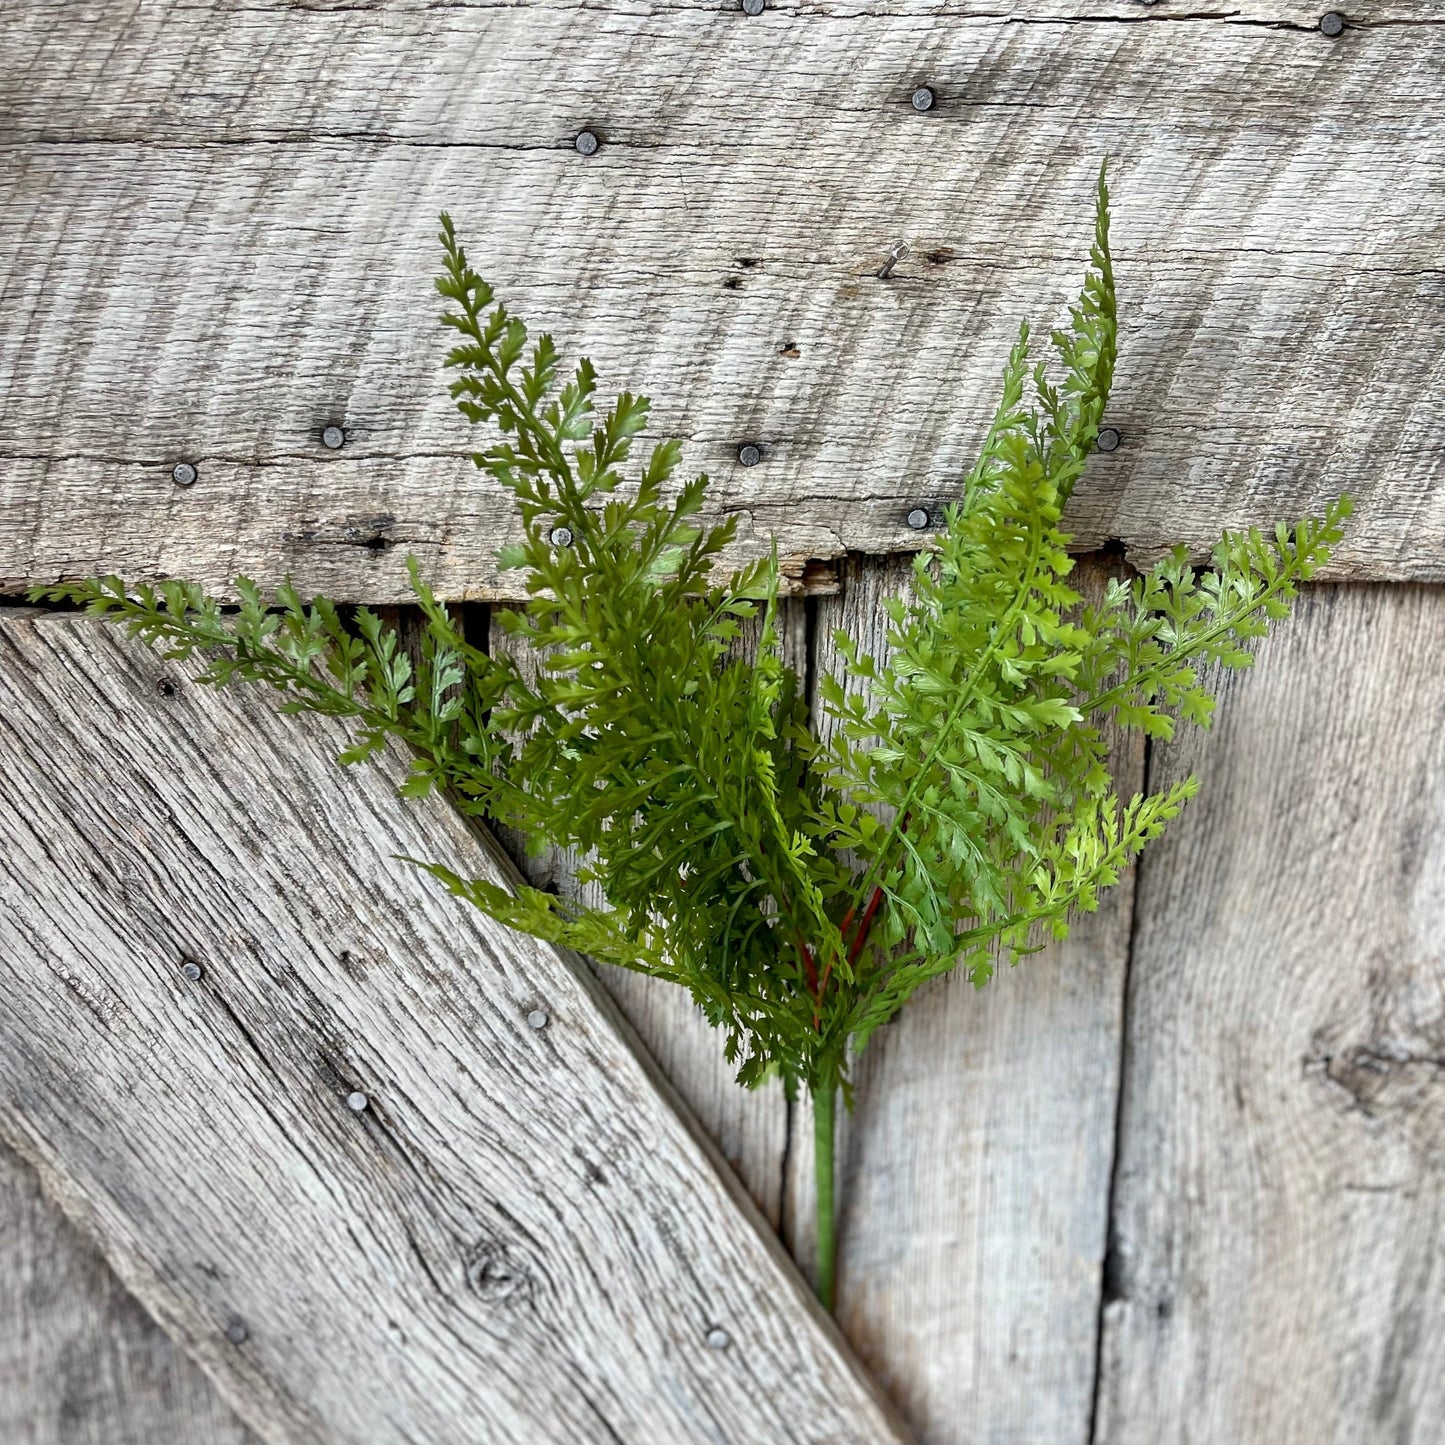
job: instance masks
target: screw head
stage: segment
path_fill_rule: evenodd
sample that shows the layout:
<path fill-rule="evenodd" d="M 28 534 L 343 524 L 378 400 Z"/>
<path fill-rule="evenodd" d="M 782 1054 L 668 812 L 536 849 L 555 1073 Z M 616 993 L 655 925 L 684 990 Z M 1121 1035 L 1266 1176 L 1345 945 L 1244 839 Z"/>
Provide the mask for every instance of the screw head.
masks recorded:
<path fill-rule="evenodd" d="M 597 152 L 600 142 L 596 134 L 590 130 L 584 129 L 577 134 L 574 143 L 576 151 L 583 156 L 591 156 Z"/>
<path fill-rule="evenodd" d="M 549 1016 L 545 1010 L 539 1009 L 533 1009 L 526 1015 L 526 1021 L 530 1028 L 540 1031 L 548 1026 Z"/>
<path fill-rule="evenodd" d="M 364 1092 L 358 1091 L 352 1091 L 346 1098 L 346 1107 L 357 1114 L 363 1112 L 368 1108 L 369 1102 L 368 1096 Z"/>
<path fill-rule="evenodd" d="M 755 17 L 762 14 L 765 8 L 765 0 L 741 0 L 741 8 L 745 14 Z"/>
<path fill-rule="evenodd" d="M 708 1348 L 716 1350 L 723 1350 L 729 1348 L 732 1342 L 730 1334 L 720 1326 L 714 1326 L 706 1332 L 705 1341 Z"/>
<path fill-rule="evenodd" d="M 745 443 L 739 447 L 737 455 L 739 463 L 744 466 L 753 466 L 759 464 L 762 459 L 762 450 L 756 443 Z"/>
<path fill-rule="evenodd" d="M 549 534 L 549 541 L 554 547 L 561 548 L 570 547 L 575 539 L 572 530 L 563 524 L 553 528 Z"/>
<path fill-rule="evenodd" d="M 916 88 L 912 94 L 911 102 L 914 109 L 921 113 L 926 112 L 932 108 L 935 102 L 935 92 L 929 87 L 924 86 Z"/>
<path fill-rule="evenodd" d="M 225 1338 L 233 1345 L 238 1346 L 246 1342 L 249 1337 L 249 1331 L 246 1325 L 239 1319 L 233 1319 L 225 1327 Z"/>
<path fill-rule="evenodd" d="M 325 426 L 320 435 L 320 439 L 324 447 L 331 450 L 339 450 L 345 445 L 345 434 L 343 429 L 340 425 L 333 423 Z"/>
<path fill-rule="evenodd" d="M 919 531 L 926 530 L 930 523 L 930 516 L 927 510 L 922 508 L 913 508 L 907 515 L 906 522 L 911 529 Z"/>
<path fill-rule="evenodd" d="M 1342 34 L 1346 27 L 1346 18 L 1342 13 L 1333 11 L 1323 14 L 1319 22 L 1319 29 L 1321 33 L 1330 38 L 1335 38 Z"/>
<path fill-rule="evenodd" d="M 193 463 L 182 461 L 173 466 L 171 474 L 174 484 L 184 487 L 188 487 L 194 484 L 198 478 L 198 469 Z"/>
<path fill-rule="evenodd" d="M 185 978 L 192 982 L 198 982 L 202 976 L 201 966 L 193 959 L 185 959 L 182 963 L 180 970 Z"/>
<path fill-rule="evenodd" d="M 1116 428 L 1106 427 L 1099 430 L 1096 440 L 1096 446 L 1099 451 L 1107 453 L 1117 450 L 1121 443 L 1121 434 Z"/>

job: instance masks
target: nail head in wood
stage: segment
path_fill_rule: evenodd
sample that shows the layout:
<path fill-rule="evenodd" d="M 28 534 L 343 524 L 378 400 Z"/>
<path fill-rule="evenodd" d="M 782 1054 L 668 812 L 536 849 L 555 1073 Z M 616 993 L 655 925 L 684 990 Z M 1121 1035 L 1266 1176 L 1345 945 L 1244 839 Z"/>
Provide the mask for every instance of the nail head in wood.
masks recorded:
<path fill-rule="evenodd" d="M 892 272 L 898 263 L 908 257 L 911 250 L 905 241 L 896 241 L 890 249 L 886 261 L 878 274 L 880 279 L 886 279 Z"/>
<path fill-rule="evenodd" d="M 526 1015 L 526 1020 L 530 1028 L 540 1031 L 548 1026 L 549 1016 L 545 1010 L 539 1009 L 533 1009 Z"/>
<path fill-rule="evenodd" d="M 739 447 L 737 455 L 739 463 L 744 466 L 755 466 L 762 460 L 761 448 L 755 443 L 745 443 Z"/>
<path fill-rule="evenodd" d="M 225 1332 L 225 1338 L 233 1345 L 238 1346 L 245 1343 L 249 1337 L 249 1331 L 246 1325 L 237 1318 L 226 1325 Z"/>
<path fill-rule="evenodd" d="M 1121 443 L 1121 433 L 1116 429 L 1111 427 L 1101 428 L 1097 435 L 1096 442 L 1097 449 L 1102 452 L 1108 453 L 1116 451 Z"/>
<path fill-rule="evenodd" d="M 368 1096 L 360 1091 L 353 1091 L 346 1097 L 346 1106 L 352 1111 L 358 1113 L 364 1112 L 368 1108 L 369 1102 Z"/>
<path fill-rule="evenodd" d="M 325 426 L 321 433 L 321 440 L 324 447 L 331 450 L 340 450 L 345 444 L 345 434 L 342 427 L 333 423 Z"/>
<path fill-rule="evenodd" d="M 765 0 L 741 0 L 741 7 L 744 13 L 750 16 L 757 16 L 763 14 L 765 7 Z"/>
<path fill-rule="evenodd" d="M 935 104 L 935 92 L 929 87 L 923 86 L 915 89 L 911 98 L 913 108 L 919 113 L 928 112 Z"/>
<path fill-rule="evenodd" d="M 563 548 L 570 547 L 575 539 L 572 530 L 564 525 L 559 525 L 551 530 L 549 537 L 550 544 L 557 548 Z"/>
<path fill-rule="evenodd" d="M 714 1326 L 707 1331 L 705 1342 L 710 1349 L 723 1350 L 729 1348 L 732 1342 L 730 1334 L 724 1329 L 718 1326 Z"/>
<path fill-rule="evenodd" d="M 198 962 L 192 959 L 187 959 L 182 962 L 181 971 L 184 977 L 191 982 L 198 982 L 202 976 L 202 969 Z"/>
<path fill-rule="evenodd" d="M 599 139 L 595 133 L 585 128 L 577 134 L 574 143 L 576 151 L 583 156 L 590 156 L 596 153 L 599 148 Z"/>
<path fill-rule="evenodd" d="M 907 515 L 906 522 L 911 529 L 919 531 L 927 529 L 930 523 L 930 516 L 927 510 L 922 508 L 913 508 Z"/>
<path fill-rule="evenodd" d="M 1346 27 L 1346 18 L 1341 12 L 1328 12 L 1323 14 L 1319 22 L 1319 29 L 1326 37 L 1335 38 L 1341 35 Z"/>
<path fill-rule="evenodd" d="M 180 462 L 173 467 L 171 475 L 175 484 L 184 487 L 188 487 L 194 484 L 198 478 L 198 468 L 190 462 Z"/>

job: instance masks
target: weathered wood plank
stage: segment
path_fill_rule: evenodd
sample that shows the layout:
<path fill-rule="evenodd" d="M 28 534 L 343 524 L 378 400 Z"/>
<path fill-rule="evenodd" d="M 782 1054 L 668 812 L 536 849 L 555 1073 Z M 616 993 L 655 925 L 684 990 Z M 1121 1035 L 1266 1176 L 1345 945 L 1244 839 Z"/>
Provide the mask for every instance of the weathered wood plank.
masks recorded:
<path fill-rule="evenodd" d="M 322 722 L 278 718 L 263 694 L 212 692 L 102 624 L 57 617 L 0 626 L 0 870 L 0 1113 L 14 1145 L 45 1171 L 48 1190 L 98 1243 L 125 1282 L 267 1439 L 322 1442 L 715 1440 L 882 1441 L 900 1437 L 743 1193 L 704 1144 L 589 973 L 533 941 L 495 929 L 398 864 L 394 854 L 439 858 L 496 877 L 499 865 L 444 804 L 407 806 L 391 794 L 404 760 L 340 777 L 330 758 L 340 735 Z M 180 971 L 187 955 L 202 967 L 198 981 Z"/>
<path fill-rule="evenodd" d="M 36 1175 L 15 1154 L 0 1144 L 0 1437 L 9 1445 L 259 1445 L 258 1440 L 223 1403 L 206 1377 L 169 1339 L 120 1284 L 97 1252 L 42 1193 Z"/>
<path fill-rule="evenodd" d="M 1437 589 L 1320 589 L 1306 593 L 1296 618 L 1264 646 L 1257 669 L 1227 684 L 1215 730 L 1156 751 L 1161 782 L 1194 771 L 1204 781 L 1201 796 L 1143 863 L 1128 1015 L 1128 1046 L 1098 1440 L 1114 1445 L 1250 1440 L 1292 1445 L 1422 1445 L 1445 1437 L 1445 839 L 1445 684 L 1441 672 L 1445 595 Z"/>
<path fill-rule="evenodd" d="M 994 979 L 983 991 L 950 977 L 922 990 L 857 1061 L 855 1110 L 840 1132 L 839 1319 L 845 1331 L 930 1445 L 1086 1445 L 1089 1437 L 1119 1073 L 1133 878 L 1127 878 L 1104 898 L 1098 913 L 1079 920 L 1070 938 Z M 832 631 L 841 626 L 880 656 L 888 655 L 881 598 L 907 589 L 907 569 L 894 559 L 888 567 L 850 565 L 841 596 L 817 601 L 819 664 L 833 666 Z M 797 1258 L 809 1257 L 812 1231 L 811 1118 L 806 1101 L 796 1109 L 789 1214 Z M 1142 746 L 1132 741 L 1115 761 L 1117 786 L 1128 795 L 1142 786 Z M 1101 586 L 1106 571 L 1091 560 L 1077 581 L 1088 592 Z"/>
<path fill-rule="evenodd" d="M 1072 515 L 1083 549 L 1117 536 L 1140 561 L 1177 539 L 1202 548 L 1222 526 L 1295 515 L 1348 486 L 1364 504 L 1335 570 L 1341 576 L 1445 578 L 1445 456 L 1437 419 L 1445 409 L 1445 202 L 1433 179 L 1445 161 L 1445 28 L 1405 6 L 1335 40 L 1284 26 L 1187 18 L 1172 5 L 1092 22 L 837 9 L 768 11 L 520 6 L 401 8 L 102 7 L 98 15 L 27 4 L 5 10 L 12 93 L 1 204 L 0 589 L 96 569 L 185 573 L 220 588 L 236 570 L 384 602 L 404 597 L 403 554 L 415 549 L 447 597 L 500 595 L 491 557 L 512 516 L 463 458 L 470 439 L 443 397 L 432 293 L 434 213 L 447 205 L 509 302 L 601 366 L 607 384 L 652 392 L 660 429 L 685 438 L 688 464 L 714 473 L 717 508 L 743 514 L 736 559 L 762 551 L 773 532 L 792 559 L 909 548 L 909 507 L 948 494 L 984 429 L 999 367 L 1019 317 L 1054 320 L 1079 282 L 1097 160 L 1115 156 L 1123 356 L 1111 418 L 1125 440 L 1084 479 Z M 569 142 L 588 123 L 604 138 L 599 154 L 583 159 Z M 201 480 L 185 491 L 169 480 L 176 460 L 197 461 Z M 348 431 L 344 450 L 326 453 L 317 434 L 332 419 Z M 885 281 L 876 272 L 898 238 L 914 251 Z M 935 109 L 918 115 L 908 98 L 919 82 L 936 86 Z M 762 465 L 740 468 L 736 449 L 760 441 Z M 1297 23 L 1292 6 L 1245 13 Z"/>

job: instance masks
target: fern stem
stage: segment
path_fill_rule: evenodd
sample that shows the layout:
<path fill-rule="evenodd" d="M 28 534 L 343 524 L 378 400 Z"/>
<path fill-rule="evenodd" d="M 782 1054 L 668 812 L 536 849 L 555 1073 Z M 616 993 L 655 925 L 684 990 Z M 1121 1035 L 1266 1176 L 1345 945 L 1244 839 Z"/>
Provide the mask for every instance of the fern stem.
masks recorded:
<path fill-rule="evenodd" d="M 814 1113 L 814 1156 L 816 1195 L 816 1233 L 817 1293 L 825 1309 L 832 1313 L 835 1303 L 835 1221 L 834 1160 L 836 1084 L 830 1071 L 812 1090 Z"/>

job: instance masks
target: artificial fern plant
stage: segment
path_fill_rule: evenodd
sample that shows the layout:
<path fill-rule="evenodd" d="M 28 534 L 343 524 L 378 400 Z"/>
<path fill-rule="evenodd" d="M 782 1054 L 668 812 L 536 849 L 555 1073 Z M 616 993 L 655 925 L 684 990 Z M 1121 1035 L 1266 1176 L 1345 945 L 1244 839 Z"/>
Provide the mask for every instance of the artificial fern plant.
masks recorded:
<path fill-rule="evenodd" d="M 499 620 L 537 652 L 537 675 L 474 645 L 408 562 L 426 627 L 417 663 L 373 612 L 302 599 L 288 583 L 272 600 L 240 578 L 240 610 L 226 609 L 184 581 L 133 587 L 116 577 L 39 590 L 37 599 L 80 601 L 182 659 L 202 652 L 208 682 L 267 681 L 287 694 L 284 709 L 350 718 L 357 731 L 341 762 L 360 762 L 397 738 L 414 756 L 406 794 L 443 789 L 463 811 L 525 832 L 532 846 L 574 849 L 607 905 L 593 908 L 524 886 L 515 891 L 422 863 L 453 892 L 508 926 L 686 987 L 716 1028 L 744 1086 L 775 1074 L 814 1099 L 819 1294 L 832 1307 L 834 1106 L 853 1057 L 924 981 L 960 967 L 975 984 L 1067 927 L 1183 807 L 1195 781 L 1122 803 L 1111 790 L 1106 724 L 1169 738 L 1177 717 L 1205 725 L 1214 702 L 1199 665 L 1247 666 L 1249 650 L 1339 539 L 1348 499 L 1289 530 L 1224 536 L 1208 571 L 1196 572 L 1182 550 L 1087 607 L 1072 588 L 1061 514 L 1093 448 L 1114 372 L 1116 324 L 1106 182 L 1101 172 L 1092 266 L 1068 328 L 1053 334 L 1059 379 L 1032 365 L 1025 326 L 1004 369 L 1001 401 L 978 460 L 913 571 L 912 598 L 889 603 L 890 656 L 873 659 L 844 634 L 836 642 L 857 689 L 824 675 L 816 690 L 827 740 L 814 733 L 800 681 L 784 663 L 775 624 L 779 579 L 775 556 L 718 581 L 713 564 L 736 528 L 701 523 L 706 478 L 670 485 L 682 451 L 674 440 L 654 445 L 630 481 L 623 469 L 647 420 L 648 400 L 625 393 L 601 416 L 588 360 L 559 385 L 557 352 L 498 304 L 442 217 L 444 323 L 458 333 L 450 392 L 468 422 L 491 429 L 475 463 L 517 501 L 526 540 L 502 553 L 530 600 Z"/>

